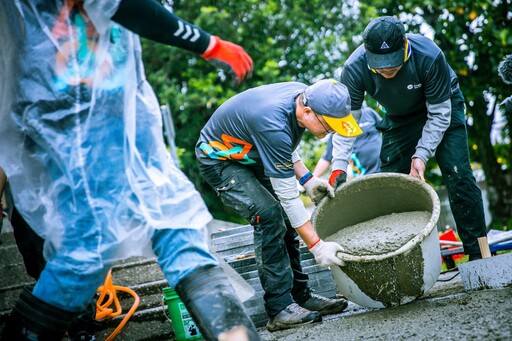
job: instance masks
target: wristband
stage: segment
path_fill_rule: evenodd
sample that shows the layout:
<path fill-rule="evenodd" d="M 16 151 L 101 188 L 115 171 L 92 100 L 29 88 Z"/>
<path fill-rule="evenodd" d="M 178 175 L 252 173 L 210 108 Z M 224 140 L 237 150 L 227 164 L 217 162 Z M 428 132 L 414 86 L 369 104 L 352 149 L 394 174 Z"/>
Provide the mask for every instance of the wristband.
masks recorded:
<path fill-rule="evenodd" d="M 321 240 L 322 239 L 319 239 L 309 247 L 308 246 L 308 250 L 310 250 L 318 244 Z"/>
<path fill-rule="evenodd" d="M 311 172 L 306 173 L 303 177 L 302 175 L 301 179 L 300 177 L 299 184 L 302 186 L 312 178 L 313 176 Z"/>

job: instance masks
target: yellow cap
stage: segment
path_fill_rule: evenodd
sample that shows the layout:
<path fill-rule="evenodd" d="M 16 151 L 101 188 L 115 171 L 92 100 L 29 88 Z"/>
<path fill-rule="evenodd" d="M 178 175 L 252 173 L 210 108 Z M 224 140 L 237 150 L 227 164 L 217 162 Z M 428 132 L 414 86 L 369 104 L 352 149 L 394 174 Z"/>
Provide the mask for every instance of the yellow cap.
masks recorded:
<path fill-rule="evenodd" d="M 322 115 L 327 124 L 335 131 L 339 134 L 346 137 L 354 137 L 362 134 L 362 131 L 352 114 L 350 114 L 342 118 L 335 118 L 323 115 Z"/>

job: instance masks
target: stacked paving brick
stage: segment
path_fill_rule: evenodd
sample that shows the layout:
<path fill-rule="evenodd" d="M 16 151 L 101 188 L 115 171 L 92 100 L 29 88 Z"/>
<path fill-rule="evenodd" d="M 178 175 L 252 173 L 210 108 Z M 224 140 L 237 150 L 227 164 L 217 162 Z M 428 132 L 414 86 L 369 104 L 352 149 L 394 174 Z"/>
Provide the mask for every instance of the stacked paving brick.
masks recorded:
<path fill-rule="evenodd" d="M 244 225 L 242 226 L 230 228 L 223 231 L 211 233 L 211 248 L 229 263 L 254 289 L 256 293 L 252 298 L 244 303 L 249 314 L 257 327 L 265 326 L 268 320 L 263 303 L 263 292 L 257 272 L 255 261 L 254 252 L 253 229 L 251 225 Z M 308 251 L 306 246 L 301 241 L 301 261 L 304 272 L 309 275 L 311 288 L 318 294 L 326 297 L 333 298 L 336 296 L 335 284 L 331 273 L 327 268 L 323 268 L 316 264 L 312 254 Z"/>

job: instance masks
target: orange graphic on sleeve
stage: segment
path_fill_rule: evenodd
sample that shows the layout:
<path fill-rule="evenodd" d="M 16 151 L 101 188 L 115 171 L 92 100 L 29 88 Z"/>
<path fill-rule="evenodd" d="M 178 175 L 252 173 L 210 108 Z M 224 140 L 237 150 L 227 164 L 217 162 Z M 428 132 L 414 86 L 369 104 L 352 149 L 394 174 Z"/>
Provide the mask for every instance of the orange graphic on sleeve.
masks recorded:
<path fill-rule="evenodd" d="M 229 159 L 238 161 L 243 164 L 252 164 L 257 162 L 248 157 L 248 152 L 252 149 L 253 145 L 247 142 L 231 136 L 222 133 L 221 138 L 223 143 L 216 141 L 211 141 L 208 145 L 204 144 L 204 143 L 200 145 L 200 149 L 211 158 L 221 160 L 227 160 Z"/>

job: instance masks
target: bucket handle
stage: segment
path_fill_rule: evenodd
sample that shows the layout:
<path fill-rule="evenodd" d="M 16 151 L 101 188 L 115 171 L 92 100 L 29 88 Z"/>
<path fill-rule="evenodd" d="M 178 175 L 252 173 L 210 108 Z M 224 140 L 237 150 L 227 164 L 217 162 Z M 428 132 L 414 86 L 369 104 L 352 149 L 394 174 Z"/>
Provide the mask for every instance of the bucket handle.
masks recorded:
<path fill-rule="evenodd" d="M 167 306 L 165 302 L 165 299 L 166 298 L 162 297 L 162 308 L 163 314 L 165 317 L 171 324 L 172 326 L 172 321 L 168 315 L 167 310 Z"/>

